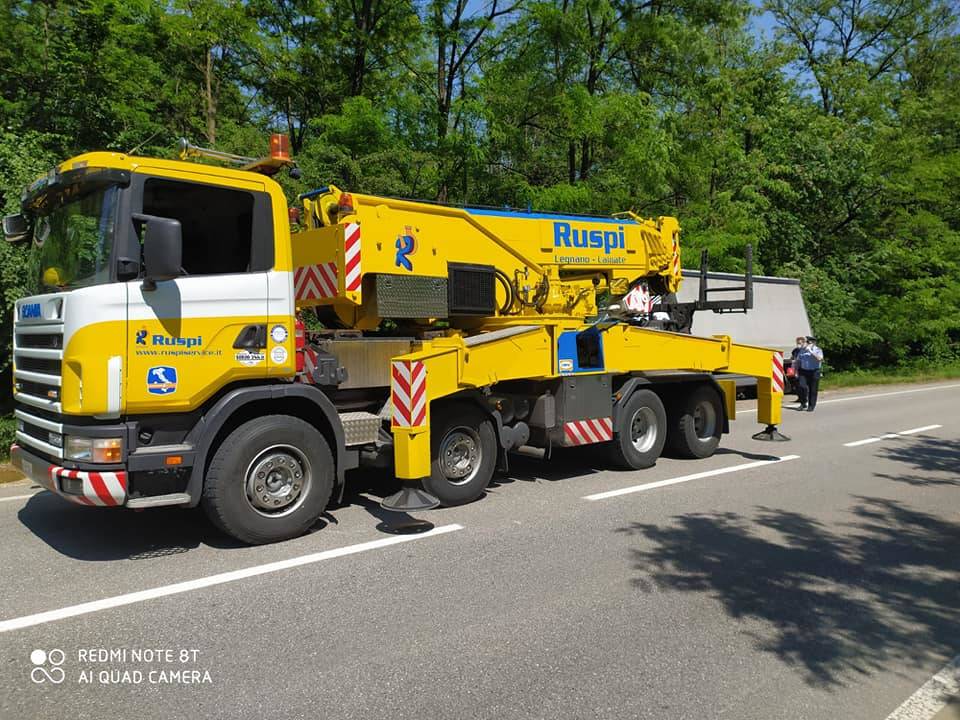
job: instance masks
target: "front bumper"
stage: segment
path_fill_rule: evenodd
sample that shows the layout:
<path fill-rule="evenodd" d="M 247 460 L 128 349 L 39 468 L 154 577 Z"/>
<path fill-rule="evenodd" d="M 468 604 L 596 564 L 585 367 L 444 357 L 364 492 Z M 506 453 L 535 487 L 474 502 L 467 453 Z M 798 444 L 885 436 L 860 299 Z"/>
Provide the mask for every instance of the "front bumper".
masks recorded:
<path fill-rule="evenodd" d="M 12 445 L 11 450 L 11 463 L 32 481 L 67 500 L 79 505 L 116 507 L 125 505 L 128 495 L 128 474 L 121 470 L 87 471 L 73 470 L 52 464 L 48 461 L 27 451 L 18 445 Z"/>

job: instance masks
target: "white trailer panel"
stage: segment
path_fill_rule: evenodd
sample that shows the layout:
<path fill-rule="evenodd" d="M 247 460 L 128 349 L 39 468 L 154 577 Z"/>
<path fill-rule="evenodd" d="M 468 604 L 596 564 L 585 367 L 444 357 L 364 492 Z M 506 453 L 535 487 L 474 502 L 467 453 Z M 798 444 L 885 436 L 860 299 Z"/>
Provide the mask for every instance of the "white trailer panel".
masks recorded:
<path fill-rule="evenodd" d="M 812 335 L 811 327 L 801 293 L 799 280 L 768 276 L 753 276 L 754 308 L 746 313 L 717 313 L 710 311 L 699 311 L 693 316 L 692 334 L 702 336 L 720 334 L 729 335 L 736 343 L 769 347 L 782 350 L 788 359 L 795 344 L 796 337 Z M 677 297 L 680 302 L 696 301 L 699 293 L 700 275 L 698 271 L 684 270 L 682 284 Z M 729 273 L 709 272 L 708 277 L 708 287 L 734 287 L 744 285 L 744 276 Z M 733 292 L 723 294 L 722 299 L 736 299 L 743 295 Z"/>

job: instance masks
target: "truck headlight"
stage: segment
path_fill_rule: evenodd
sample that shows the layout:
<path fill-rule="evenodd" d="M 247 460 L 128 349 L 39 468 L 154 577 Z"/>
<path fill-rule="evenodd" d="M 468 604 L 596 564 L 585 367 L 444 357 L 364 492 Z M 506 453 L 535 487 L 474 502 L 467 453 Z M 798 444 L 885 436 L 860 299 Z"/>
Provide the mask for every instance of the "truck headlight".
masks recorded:
<path fill-rule="evenodd" d="M 117 463 L 121 462 L 123 442 L 121 438 L 93 438 L 70 435 L 65 437 L 64 450 L 64 455 L 66 459 L 98 463 Z"/>

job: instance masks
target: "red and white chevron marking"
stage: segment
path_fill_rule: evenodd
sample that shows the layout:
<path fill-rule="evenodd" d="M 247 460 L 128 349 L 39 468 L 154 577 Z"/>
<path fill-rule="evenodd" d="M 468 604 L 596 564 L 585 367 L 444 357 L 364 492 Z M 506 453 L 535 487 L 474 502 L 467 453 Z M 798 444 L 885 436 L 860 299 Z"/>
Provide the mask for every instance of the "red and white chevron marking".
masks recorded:
<path fill-rule="evenodd" d="M 336 297 L 338 293 L 337 288 L 337 268 L 335 262 L 329 262 L 313 265 L 307 265 L 296 268 L 294 275 L 294 282 L 295 296 L 297 300 L 311 300 Z"/>
<path fill-rule="evenodd" d="M 772 358 L 772 388 L 773 392 L 784 393 L 784 371 L 782 354 L 779 352 L 774 352 Z"/>
<path fill-rule="evenodd" d="M 345 287 L 346 291 L 354 291 L 359 290 L 361 283 L 361 242 L 360 225 L 356 223 L 351 223 L 346 226 L 344 233 L 345 241 L 344 245 L 345 249 L 344 261 Z"/>
<path fill-rule="evenodd" d="M 613 422 L 611 417 L 575 421 L 564 423 L 564 444 L 570 446 L 589 444 L 610 441 L 613 437 Z"/>
<path fill-rule="evenodd" d="M 310 345 L 306 345 L 298 351 L 301 355 L 303 359 L 303 366 L 302 373 L 298 375 L 298 379 L 302 382 L 309 384 L 314 384 L 313 372 L 316 368 L 317 362 L 317 353 Z"/>
<path fill-rule="evenodd" d="M 673 250 L 672 270 L 674 275 L 679 276 L 681 273 L 681 262 L 679 245 L 678 240 L 678 235 L 675 231 L 672 238 Z"/>
<path fill-rule="evenodd" d="M 393 361 L 392 366 L 392 389 L 393 425 L 403 427 L 415 427 L 424 424 L 426 413 L 426 367 L 422 361 Z"/>
<path fill-rule="evenodd" d="M 632 312 L 646 314 L 650 313 L 652 305 L 652 300 L 648 288 L 645 284 L 641 283 L 629 291 L 623 298 L 622 302 L 625 307 Z"/>
<path fill-rule="evenodd" d="M 57 489 L 59 494 L 66 499 L 78 504 L 92 506 L 122 506 L 125 502 L 127 494 L 127 473 L 122 471 L 106 472 L 88 472 L 68 469 L 58 466 L 52 465 L 47 469 L 53 487 Z M 83 496 L 60 492 L 60 485 L 57 479 L 78 479 L 82 481 Z"/>

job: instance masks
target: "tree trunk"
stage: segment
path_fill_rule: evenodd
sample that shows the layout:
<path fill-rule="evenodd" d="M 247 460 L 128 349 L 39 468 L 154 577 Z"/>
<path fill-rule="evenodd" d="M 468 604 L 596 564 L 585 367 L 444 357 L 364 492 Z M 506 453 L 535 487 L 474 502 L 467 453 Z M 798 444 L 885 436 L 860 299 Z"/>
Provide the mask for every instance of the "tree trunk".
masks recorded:
<path fill-rule="evenodd" d="M 207 141 L 211 146 L 215 145 L 216 139 L 216 102 L 214 86 L 214 75 L 213 48 L 207 49 L 204 77 L 205 112 L 206 118 L 206 137 Z"/>
<path fill-rule="evenodd" d="M 580 175 L 580 180 L 583 181 L 587 180 L 590 174 L 591 158 L 591 141 L 587 138 L 583 138 L 581 142 Z"/>
<path fill-rule="evenodd" d="M 365 77 L 366 59 L 369 36 L 373 29 L 372 6 L 373 0 L 363 0 L 358 13 L 354 18 L 356 34 L 353 56 L 353 66 L 350 81 L 350 94 L 355 97 L 362 94 Z"/>

